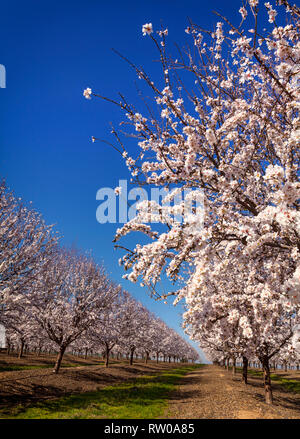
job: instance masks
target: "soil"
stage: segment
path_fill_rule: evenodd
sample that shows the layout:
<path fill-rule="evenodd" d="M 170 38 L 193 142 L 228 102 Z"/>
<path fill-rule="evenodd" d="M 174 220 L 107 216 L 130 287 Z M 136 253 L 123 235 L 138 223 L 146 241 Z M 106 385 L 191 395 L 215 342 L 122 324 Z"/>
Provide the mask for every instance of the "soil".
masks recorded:
<path fill-rule="evenodd" d="M 248 376 L 248 385 L 244 385 L 241 381 L 241 374 L 237 373 L 233 377 L 232 372 L 215 365 L 205 365 L 200 368 L 188 374 L 181 379 L 181 383 L 171 396 L 168 408 L 161 418 L 180 419 L 300 419 L 300 398 L 299 394 L 287 390 L 274 380 L 272 384 L 273 388 L 274 403 L 271 407 L 264 402 L 264 391 L 261 377 Z M 62 367 L 58 375 L 52 373 L 55 357 L 47 355 L 38 356 L 28 355 L 20 359 L 15 356 L 7 356 L 0 354 L 0 366 L 11 365 L 26 366 L 41 365 L 47 368 L 38 369 L 0 372 L 0 408 L 8 408 L 18 404 L 27 405 L 41 400 L 57 398 L 65 395 L 98 390 L 104 387 L 126 381 L 132 381 L 144 375 L 153 375 L 180 365 L 176 363 L 157 363 L 152 361 L 146 364 L 137 361 L 131 366 L 123 362 L 113 361 L 109 368 L 105 368 L 102 361 L 96 357 L 90 357 L 86 359 L 65 354 L 63 365 L 77 367 Z M 300 371 L 276 371 L 276 374 L 293 379 L 300 380 Z"/>
<path fill-rule="evenodd" d="M 131 366 L 123 362 L 114 361 L 107 369 L 103 364 L 99 364 L 99 359 L 93 358 L 88 358 L 86 360 L 68 355 L 64 357 L 64 364 L 70 364 L 78 366 L 60 368 L 59 375 L 52 372 L 55 357 L 44 356 L 42 357 L 26 356 L 25 358 L 19 359 L 10 356 L 5 358 L 1 354 L 0 361 L 0 365 L 10 364 L 19 365 L 49 365 L 49 368 L 26 370 L 0 372 L 0 409 L 4 407 L 8 408 L 18 404 L 27 405 L 42 400 L 56 398 L 70 394 L 93 391 L 97 391 L 106 386 L 113 385 L 125 381 L 134 381 L 135 379 L 144 375 L 153 375 L 164 371 L 174 367 L 178 367 L 178 363 L 158 363 L 151 361 L 147 365 L 141 362 L 136 362 Z M 92 365 L 85 365 L 95 363 Z"/>
<path fill-rule="evenodd" d="M 56 356 L 57 355 L 41 354 L 39 356 L 32 353 L 25 354 L 22 358 L 18 358 L 18 354 L 14 353 L 7 355 L 5 351 L 0 354 L 0 367 L 11 366 L 33 366 L 54 367 Z M 76 356 L 66 353 L 63 358 L 62 366 L 67 365 L 76 365 L 81 366 L 95 364 L 99 364 L 103 360 L 98 356 L 88 356 L 86 360 L 83 356 Z"/>
<path fill-rule="evenodd" d="M 276 382 L 272 382 L 274 402 L 273 405 L 267 405 L 264 401 L 264 391 L 262 382 L 262 378 L 249 376 L 247 386 L 241 382 L 241 374 L 232 375 L 232 372 L 218 366 L 210 365 L 206 365 L 201 368 L 188 374 L 182 378 L 182 382 L 177 391 L 172 394 L 168 409 L 163 417 L 174 419 L 294 419 L 300 419 L 300 398 L 299 394 L 286 390 Z M 290 371 L 285 373 L 285 378 L 291 378 L 300 380 L 300 372 Z M 284 371 L 279 373 L 283 375 Z"/>

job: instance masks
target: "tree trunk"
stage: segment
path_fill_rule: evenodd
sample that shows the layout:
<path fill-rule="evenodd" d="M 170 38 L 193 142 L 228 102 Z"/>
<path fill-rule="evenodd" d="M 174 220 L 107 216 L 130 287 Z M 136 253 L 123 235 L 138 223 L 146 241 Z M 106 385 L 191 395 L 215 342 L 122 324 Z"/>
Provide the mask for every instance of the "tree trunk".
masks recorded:
<path fill-rule="evenodd" d="M 24 345 L 25 345 L 23 340 L 21 340 L 21 344 L 20 346 L 19 353 L 18 357 L 19 359 L 23 357 Z"/>
<path fill-rule="evenodd" d="M 244 384 L 248 384 L 247 379 L 248 362 L 248 360 L 244 355 L 243 357 L 243 367 L 242 376 L 242 380 Z"/>
<path fill-rule="evenodd" d="M 133 361 L 134 353 L 135 348 L 134 348 L 130 350 L 130 360 L 129 364 L 132 365 L 133 365 Z"/>
<path fill-rule="evenodd" d="M 87 357 L 88 350 L 86 347 L 85 352 L 84 358 L 86 361 Z"/>
<path fill-rule="evenodd" d="M 234 357 L 232 360 L 232 375 L 234 376 L 236 373 L 236 360 Z"/>
<path fill-rule="evenodd" d="M 149 352 L 146 351 L 145 360 L 145 364 L 149 363 L 148 362 L 149 356 Z"/>
<path fill-rule="evenodd" d="M 156 356 L 156 361 L 158 364 L 159 360 L 159 353 L 157 353 Z"/>
<path fill-rule="evenodd" d="M 269 362 L 269 358 L 266 356 L 260 359 L 260 360 L 262 364 L 264 383 L 265 393 L 265 401 L 268 405 L 273 403 L 273 398 L 271 384 L 270 371 Z"/>
<path fill-rule="evenodd" d="M 229 358 L 227 358 L 226 363 L 226 370 L 229 371 Z"/>
<path fill-rule="evenodd" d="M 109 366 L 109 362 L 110 350 L 107 344 L 106 345 L 106 356 L 105 367 L 108 367 Z"/>
<path fill-rule="evenodd" d="M 55 365 L 53 371 L 56 374 L 58 374 L 61 364 L 62 360 L 66 347 L 67 346 L 61 346 L 58 353 Z"/>

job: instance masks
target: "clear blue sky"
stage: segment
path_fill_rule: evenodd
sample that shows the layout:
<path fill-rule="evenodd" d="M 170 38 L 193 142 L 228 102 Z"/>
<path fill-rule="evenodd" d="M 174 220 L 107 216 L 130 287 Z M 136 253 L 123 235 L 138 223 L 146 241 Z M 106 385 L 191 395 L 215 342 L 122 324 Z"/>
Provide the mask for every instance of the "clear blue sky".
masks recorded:
<path fill-rule="evenodd" d="M 141 26 L 150 21 L 157 30 L 162 22 L 169 30 L 169 41 L 184 44 L 189 40 L 184 31 L 188 24 L 188 17 L 201 26 L 208 28 L 218 19 L 212 14 L 212 10 L 217 10 L 238 23 L 240 1 L 200 0 L 130 1 L 107 2 L 93 0 L 13 1 L 1 3 L 0 30 L 1 49 L 0 63 L 6 67 L 7 79 L 6 89 L 0 89 L 1 122 L 0 127 L 0 172 L 16 195 L 33 202 L 33 206 L 42 213 L 47 223 L 56 224 L 56 228 L 64 236 L 63 243 L 87 250 L 91 249 L 96 260 L 104 263 L 112 278 L 120 284 L 183 336 L 180 326 L 180 306 L 175 308 L 149 298 L 142 288 L 122 279 L 123 269 L 117 265 L 121 253 L 113 249 L 112 241 L 116 227 L 112 224 L 100 225 L 96 220 L 96 191 L 103 186 L 117 187 L 119 179 L 128 179 L 128 172 L 122 160 L 114 150 L 103 144 L 91 142 L 91 135 L 111 141 L 109 122 L 118 123 L 120 116 L 118 109 L 97 99 L 87 100 L 82 96 L 83 89 L 87 87 L 111 97 L 116 97 L 119 90 L 131 100 L 136 98 L 134 82 L 136 77 L 129 67 L 112 52 L 110 48 L 115 48 L 137 64 L 147 66 L 147 71 L 151 73 L 158 66 L 151 61 L 157 57 L 149 38 L 142 37 Z"/>

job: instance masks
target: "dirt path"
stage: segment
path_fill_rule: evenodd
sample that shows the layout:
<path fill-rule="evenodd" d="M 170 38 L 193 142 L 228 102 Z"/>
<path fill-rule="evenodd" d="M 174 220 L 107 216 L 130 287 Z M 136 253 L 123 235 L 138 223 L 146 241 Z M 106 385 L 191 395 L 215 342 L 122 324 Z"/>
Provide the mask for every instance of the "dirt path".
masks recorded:
<path fill-rule="evenodd" d="M 178 391 L 172 395 L 167 412 L 164 417 L 175 419 L 197 419 L 201 418 L 210 419 L 259 419 L 263 418 L 282 419 L 288 419 L 293 418 L 300 419 L 300 401 L 299 394 L 287 391 L 282 388 L 278 384 L 274 383 L 274 403 L 272 407 L 264 403 L 264 392 L 261 379 L 250 377 L 249 383 L 246 387 L 241 381 L 240 375 L 232 376 L 231 372 L 217 366 L 205 365 L 202 368 L 190 373 L 184 377 Z"/>

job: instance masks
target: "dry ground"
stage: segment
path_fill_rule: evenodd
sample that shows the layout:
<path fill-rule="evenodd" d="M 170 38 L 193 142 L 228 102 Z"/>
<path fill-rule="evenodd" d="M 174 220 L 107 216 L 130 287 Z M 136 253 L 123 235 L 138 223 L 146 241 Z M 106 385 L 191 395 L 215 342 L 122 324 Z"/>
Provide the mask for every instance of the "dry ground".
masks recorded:
<path fill-rule="evenodd" d="M 167 411 L 162 414 L 161 418 L 186 419 L 260 419 L 264 418 L 273 419 L 300 419 L 300 395 L 287 390 L 274 381 L 273 385 L 274 395 L 274 406 L 268 406 L 264 401 L 264 392 L 261 378 L 249 376 L 249 383 L 246 387 L 241 381 L 241 376 L 238 372 L 234 377 L 231 372 L 217 366 L 205 365 L 182 378 L 181 384 L 171 397 Z M 151 375 L 179 366 L 178 363 L 159 363 L 151 362 L 146 365 L 140 362 L 130 366 L 124 362 L 115 362 L 106 369 L 98 358 L 89 357 L 87 360 L 69 355 L 65 356 L 63 364 L 77 367 L 63 367 L 58 375 L 53 374 L 52 369 L 54 358 L 45 355 L 40 357 L 30 356 L 20 359 L 0 354 L 0 366 L 7 364 L 23 366 L 34 365 L 52 366 L 48 368 L 38 369 L 0 372 L 0 408 L 14 406 L 18 404 L 31 404 L 37 401 L 55 398 L 74 393 L 98 390 L 109 385 L 117 384 L 123 381 L 132 381 L 144 375 Z M 289 378 L 300 380 L 300 371 L 276 371 L 276 374 Z"/>
<path fill-rule="evenodd" d="M 86 360 L 68 355 L 66 355 L 63 364 L 68 364 L 79 365 L 76 367 L 63 367 L 57 375 L 52 372 L 52 367 L 40 369 L 0 372 L 0 408 L 13 406 L 17 404 L 31 404 L 37 401 L 53 398 L 75 393 L 85 392 L 98 390 L 104 387 L 126 381 L 134 381 L 135 379 L 144 375 L 152 375 L 169 369 L 178 367 L 178 363 L 162 363 L 150 362 L 146 365 L 141 362 L 137 362 L 130 366 L 124 362 L 113 362 L 108 369 L 103 366 L 98 359 L 93 359 L 89 358 Z M 53 367 L 53 357 L 46 356 L 35 358 L 32 356 L 28 356 L 19 360 L 14 357 L 6 358 L 6 361 L 15 365 L 27 365 L 48 364 Z M 0 356 L 0 365 L 4 366 L 4 356 Z M 85 365 L 93 363 L 93 365 Z"/>
<path fill-rule="evenodd" d="M 197 419 L 201 418 L 212 419 L 300 419 L 300 395 L 286 390 L 275 382 L 273 381 L 274 403 L 271 407 L 264 402 L 264 390 L 262 384 L 262 379 L 249 376 L 249 383 L 246 387 L 241 381 L 241 375 L 232 376 L 232 372 L 218 366 L 206 365 L 202 368 L 190 373 L 184 377 L 178 390 L 173 395 L 169 403 L 169 407 L 164 417 L 175 419 Z M 293 370 L 290 375 L 300 380 L 300 373 L 296 374 Z"/>
<path fill-rule="evenodd" d="M 56 355 L 40 354 L 39 356 L 31 353 L 25 355 L 19 359 L 16 353 L 8 355 L 4 352 L 0 352 L 0 367 L 11 366 L 48 366 L 53 368 L 56 359 Z M 65 354 L 63 358 L 62 365 L 75 365 L 82 366 L 86 365 L 97 364 L 102 361 L 100 357 L 90 356 L 85 360 L 84 357 L 74 356 L 69 354 Z"/>

